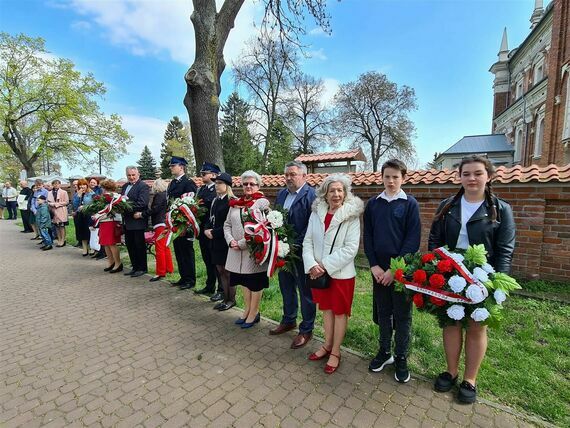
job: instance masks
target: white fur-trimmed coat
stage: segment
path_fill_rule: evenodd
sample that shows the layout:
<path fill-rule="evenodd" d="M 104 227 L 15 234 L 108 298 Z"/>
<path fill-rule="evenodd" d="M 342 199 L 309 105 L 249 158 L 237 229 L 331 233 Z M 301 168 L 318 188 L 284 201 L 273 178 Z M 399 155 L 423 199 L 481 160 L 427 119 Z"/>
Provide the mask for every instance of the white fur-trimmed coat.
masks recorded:
<path fill-rule="evenodd" d="M 303 258 L 305 273 L 309 273 L 310 269 L 320 262 L 332 278 L 339 279 L 347 279 L 355 277 L 356 271 L 354 264 L 354 259 L 358 253 L 360 238 L 360 217 L 364 209 L 364 204 L 360 198 L 350 195 L 341 207 L 336 211 L 326 232 L 324 226 L 325 217 L 328 211 L 328 204 L 323 199 L 318 199 L 314 202 L 305 237 L 303 243 Z M 334 237 L 339 227 L 341 227 L 335 240 L 333 251 L 329 255 Z"/>

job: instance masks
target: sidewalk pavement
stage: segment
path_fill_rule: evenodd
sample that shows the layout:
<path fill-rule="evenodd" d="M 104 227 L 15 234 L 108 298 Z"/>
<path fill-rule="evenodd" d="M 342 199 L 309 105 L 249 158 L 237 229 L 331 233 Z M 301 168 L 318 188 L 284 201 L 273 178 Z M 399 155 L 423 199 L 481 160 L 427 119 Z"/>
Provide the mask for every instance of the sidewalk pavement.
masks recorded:
<path fill-rule="evenodd" d="M 531 421 L 512 411 L 487 403 L 464 406 L 455 403 L 451 394 L 434 394 L 430 383 L 415 379 L 406 384 L 396 384 L 391 368 L 380 374 L 368 373 L 366 360 L 345 351 L 340 369 L 332 375 L 323 374 L 323 363 L 307 361 L 307 356 L 316 346 L 315 342 L 300 350 L 289 350 L 291 334 L 277 337 L 267 335 L 271 324 L 265 320 L 250 330 L 242 330 L 232 323 L 241 313 L 235 310 L 220 313 L 212 310 L 212 305 L 193 293 L 180 291 L 163 282 L 149 283 L 147 276 L 132 278 L 103 272 L 105 263 L 81 257 L 79 250 L 68 246 L 43 252 L 12 222 L 0 221 L 0 427 L 54 427 L 73 426 L 106 427 L 163 426 L 308 427 L 339 426 L 372 427 L 459 426 L 502 427 L 529 426 Z"/>

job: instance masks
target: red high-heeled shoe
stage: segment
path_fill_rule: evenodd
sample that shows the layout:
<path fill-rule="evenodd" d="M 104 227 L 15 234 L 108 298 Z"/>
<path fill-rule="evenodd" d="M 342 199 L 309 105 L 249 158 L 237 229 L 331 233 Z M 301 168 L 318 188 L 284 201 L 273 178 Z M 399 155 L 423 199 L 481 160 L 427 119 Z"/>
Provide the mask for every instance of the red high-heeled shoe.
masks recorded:
<path fill-rule="evenodd" d="M 340 355 L 336 355 L 331 352 L 330 355 L 336 357 L 338 360 L 338 364 L 336 367 L 332 366 L 331 366 L 327 363 L 324 368 L 324 372 L 327 374 L 331 374 L 335 372 L 338 368 L 340 365 L 341 359 Z"/>
<path fill-rule="evenodd" d="M 331 352 L 331 350 L 327 350 L 324 346 L 321 346 L 321 350 L 322 348 L 325 352 L 326 353 L 320 356 L 315 353 L 317 352 L 313 352 L 313 353 L 309 355 L 308 359 L 312 361 L 317 361 L 322 359 L 328 356 Z"/>

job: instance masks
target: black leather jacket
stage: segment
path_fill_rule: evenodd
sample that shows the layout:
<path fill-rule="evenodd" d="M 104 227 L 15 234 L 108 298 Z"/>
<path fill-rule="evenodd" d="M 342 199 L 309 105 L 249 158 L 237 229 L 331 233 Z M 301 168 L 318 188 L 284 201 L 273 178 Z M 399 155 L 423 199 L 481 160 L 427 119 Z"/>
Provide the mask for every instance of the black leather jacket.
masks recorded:
<path fill-rule="evenodd" d="M 498 272 L 509 273 L 515 246 L 515 236 L 516 230 L 512 210 L 508 203 L 498 198 L 494 198 L 497 209 L 497 218 L 496 222 L 491 222 L 491 208 L 486 200 L 478 209 L 467 223 L 467 231 L 470 245 L 483 244 L 488 252 L 488 261 Z M 428 247 L 429 251 L 445 245 L 451 250 L 455 249 L 461 228 L 461 198 L 451 205 L 448 212 L 437 221 L 433 221 L 429 236 Z M 448 198 L 441 203 L 436 213 L 439 213 L 442 209 L 452 198 Z"/>

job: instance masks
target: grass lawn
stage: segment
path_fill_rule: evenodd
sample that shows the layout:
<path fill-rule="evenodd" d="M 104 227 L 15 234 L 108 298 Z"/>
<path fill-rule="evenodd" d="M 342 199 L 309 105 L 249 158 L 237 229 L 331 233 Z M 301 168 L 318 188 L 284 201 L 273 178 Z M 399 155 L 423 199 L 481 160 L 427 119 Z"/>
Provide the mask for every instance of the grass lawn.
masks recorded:
<path fill-rule="evenodd" d="M 478 382 L 482 397 L 534 414 L 560 426 L 570 426 L 570 307 L 563 303 L 518 297 L 512 297 L 506 303 L 505 320 L 500 328 L 489 332 L 489 348 L 481 369 Z M 353 311 L 344 345 L 370 357 L 376 353 L 378 344 L 378 327 L 371 321 L 372 305 L 370 273 L 367 269 L 359 269 L 353 307 Z M 427 314 L 415 312 L 409 363 L 413 372 L 432 378 L 445 369 L 440 330 L 435 319 Z M 261 314 L 279 322 L 281 315 L 281 297 L 276 277 L 270 280 L 270 288 L 265 291 L 261 305 Z M 201 259 L 199 246 L 195 244 L 198 287 L 203 287 L 205 278 L 205 269 Z M 543 291 L 553 284 L 542 281 L 535 281 L 524 285 L 534 291 Z M 67 229 L 68 243 L 75 244 L 73 223 Z M 315 334 L 322 337 L 322 319 L 319 312 Z M 154 274 L 154 257 L 149 255 L 149 271 Z M 557 284 L 560 290 L 568 291 L 568 284 Z M 238 290 L 238 305 L 242 306 L 241 294 Z M 122 258 L 128 263 L 125 247 Z M 176 273 L 166 279 L 178 279 Z"/>

